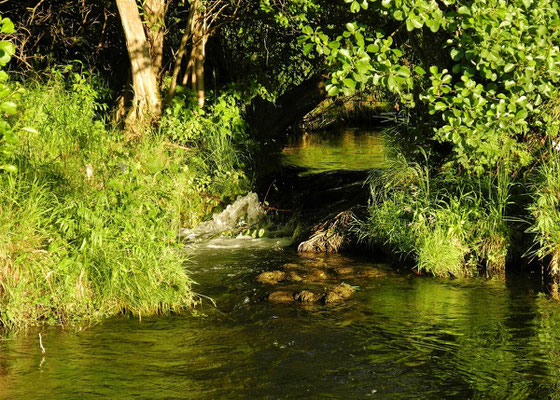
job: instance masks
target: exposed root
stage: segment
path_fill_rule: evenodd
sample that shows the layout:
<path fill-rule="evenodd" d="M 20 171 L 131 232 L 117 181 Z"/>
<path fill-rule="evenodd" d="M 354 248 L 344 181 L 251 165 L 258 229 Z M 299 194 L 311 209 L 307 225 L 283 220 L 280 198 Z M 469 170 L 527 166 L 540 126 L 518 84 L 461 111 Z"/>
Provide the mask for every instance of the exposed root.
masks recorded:
<path fill-rule="evenodd" d="M 333 218 L 315 227 L 313 235 L 308 240 L 301 243 L 298 247 L 298 252 L 309 252 L 338 253 L 347 243 L 347 232 L 351 222 L 353 221 L 354 217 L 353 213 L 350 211 L 345 211 L 338 214 Z"/>

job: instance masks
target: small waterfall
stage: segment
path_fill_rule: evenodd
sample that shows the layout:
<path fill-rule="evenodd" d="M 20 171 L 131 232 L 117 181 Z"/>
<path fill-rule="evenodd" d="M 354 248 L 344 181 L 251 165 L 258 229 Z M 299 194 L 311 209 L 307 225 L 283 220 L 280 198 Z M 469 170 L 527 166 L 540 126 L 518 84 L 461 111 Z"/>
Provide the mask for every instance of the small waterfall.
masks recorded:
<path fill-rule="evenodd" d="M 239 196 L 234 203 L 228 205 L 224 211 L 213 215 L 212 220 L 200 224 L 192 230 L 181 228 L 178 233 L 180 237 L 188 241 L 194 241 L 200 239 L 209 239 L 227 231 L 246 229 L 254 226 L 260 222 L 265 215 L 265 211 L 260 204 L 256 193 L 251 192 L 244 196 Z"/>

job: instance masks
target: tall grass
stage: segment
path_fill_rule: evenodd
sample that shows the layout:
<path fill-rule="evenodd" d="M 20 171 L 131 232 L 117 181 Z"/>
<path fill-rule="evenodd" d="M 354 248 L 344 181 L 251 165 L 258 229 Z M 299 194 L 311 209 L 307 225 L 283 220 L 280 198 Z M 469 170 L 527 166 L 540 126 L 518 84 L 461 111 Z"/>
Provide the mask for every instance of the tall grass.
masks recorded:
<path fill-rule="evenodd" d="M 552 147 L 546 161 L 541 164 L 533 184 L 532 202 L 529 206 L 529 210 L 534 218 L 534 224 L 529 228 L 529 232 L 535 234 L 535 241 L 536 249 L 531 253 L 542 259 L 549 258 L 550 273 L 554 276 L 560 275 L 560 154 Z"/>
<path fill-rule="evenodd" d="M 122 313 L 142 315 L 179 311 L 197 302 L 192 283 L 184 267 L 184 253 L 176 237 L 177 228 L 195 224 L 221 200 L 217 193 L 227 184 L 231 194 L 241 191 L 244 178 L 237 165 L 204 162 L 208 154 L 171 142 L 164 131 L 127 143 L 121 133 L 110 128 L 101 117 L 104 108 L 96 101 L 101 92 L 81 75 L 67 76 L 57 74 L 47 82 L 28 85 L 17 119 L 13 122 L 15 127 L 32 126 L 35 130 L 19 130 L 20 143 L 13 159 L 20 173 L 0 175 L 0 325 L 11 329 L 39 323 L 66 323 L 89 321 Z M 216 186 L 211 175 L 228 174 L 238 177 Z M 204 151 L 210 151 L 216 144 L 210 144 Z"/>
<path fill-rule="evenodd" d="M 385 168 L 375 172 L 370 179 L 372 197 L 368 218 L 358 228 L 360 239 L 376 245 L 388 246 L 391 250 L 414 258 L 418 269 L 437 276 L 451 276 L 456 277 L 477 274 L 481 269 L 490 274 L 500 274 L 504 272 L 509 235 L 505 211 L 508 203 L 511 183 L 503 173 L 500 178 L 484 177 L 459 177 L 448 167 L 443 167 L 434 173 L 430 168 L 429 157 L 420 150 L 422 162 L 411 162 L 404 156 L 404 152 L 392 150 L 389 154 Z"/>

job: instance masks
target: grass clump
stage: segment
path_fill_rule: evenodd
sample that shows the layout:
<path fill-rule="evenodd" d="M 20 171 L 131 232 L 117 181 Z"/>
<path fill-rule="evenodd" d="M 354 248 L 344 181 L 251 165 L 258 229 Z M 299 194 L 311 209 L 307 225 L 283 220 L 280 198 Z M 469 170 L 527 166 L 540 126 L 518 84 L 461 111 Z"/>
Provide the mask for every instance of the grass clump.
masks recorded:
<path fill-rule="evenodd" d="M 164 131 L 128 143 L 121 133 L 108 127 L 100 115 L 104 110 L 97 100 L 102 93 L 90 80 L 78 75 L 56 74 L 46 82 L 28 85 L 17 115 L 12 123 L 19 136 L 19 144 L 10 161 L 18 168 L 18 174 L 0 174 L 0 326 L 15 328 L 46 322 L 53 323 L 87 322 L 123 313 L 147 315 L 181 310 L 197 302 L 192 283 L 184 267 L 184 254 L 176 236 L 177 228 L 196 224 L 224 198 L 215 194 L 224 188 L 232 196 L 243 191 L 246 180 L 235 162 L 225 166 L 217 161 L 209 165 L 211 144 L 204 148 L 188 149 L 171 141 Z M 214 185 L 213 176 L 229 173 L 230 178 Z M 30 126 L 35 129 L 19 129 Z"/>
<path fill-rule="evenodd" d="M 382 245 L 395 252 L 414 257 L 418 270 L 437 276 L 448 277 L 470 276 L 483 271 L 489 274 L 503 274 L 509 241 L 509 232 L 505 215 L 505 208 L 508 203 L 509 181 L 504 175 L 499 180 L 488 177 L 458 177 L 445 167 L 433 175 L 428 167 L 428 157 L 424 154 L 424 163 L 409 162 L 401 152 L 394 152 L 389 158 L 385 167 L 371 176 L 372 201 L 369 208 L 369 216 L 358 228 L 360 238 L 374 245 Z"/>
<path fill-rule="evenodd" d="M 533 184 L 532 201 L 528 208 L 534 219 L 533 225 L 529 228 L 529 232 L 535 234 L 535 239 L 536 249 L 531 253 L 542 259 L 549 258 L 549 263 L 550 271 L 553 276 L 557 276 L 560 271 L 560 156 L 556 150 L 551 148 L 550 153 L 546 160 L 540 166 Z"/>

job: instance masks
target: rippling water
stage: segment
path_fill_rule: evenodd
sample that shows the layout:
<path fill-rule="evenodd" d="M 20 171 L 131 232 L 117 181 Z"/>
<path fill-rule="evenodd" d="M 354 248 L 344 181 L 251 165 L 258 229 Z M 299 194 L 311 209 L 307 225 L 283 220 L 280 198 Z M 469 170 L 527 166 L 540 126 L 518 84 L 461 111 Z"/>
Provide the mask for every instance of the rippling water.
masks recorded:
<path fill-rule="evenodd" d="M 349 282 L 360 289 L 349 302 L 335 306 L 273 305 L 264 300 L 270 289 L 254 282 L 260 271 L 273 269 L 287 262 L 301 262 L 301 257 L 290 250 L 282 250 L 277 242 L 256 240 L 247 248 L 233 239 L 226 250 L 222 243 L 197 250 L 189 267 L 203 292 L 213 297 L 218 307 L 207 301 L 196 313 L 161 318 L 112 320 L 79 332 L 68 332 L 52 327 L 42 332 L 46 355 L 42 356 L 36 331 L 0 340 L 0 399 L 127 398 L 133 399 L 302 398 L 379 398 L 388 399 L 425 398 L 558 398 L 560 394 L 560 314 L 558 304 L 536 297 L 529 281 L 488 282 L 480 280 L 460 281 L 439 280 L 387 269 L 385 277 Z M 339 256 L 327 256 L 303 261 L 330 265 L 363 265 L 367 261 Z"/>

